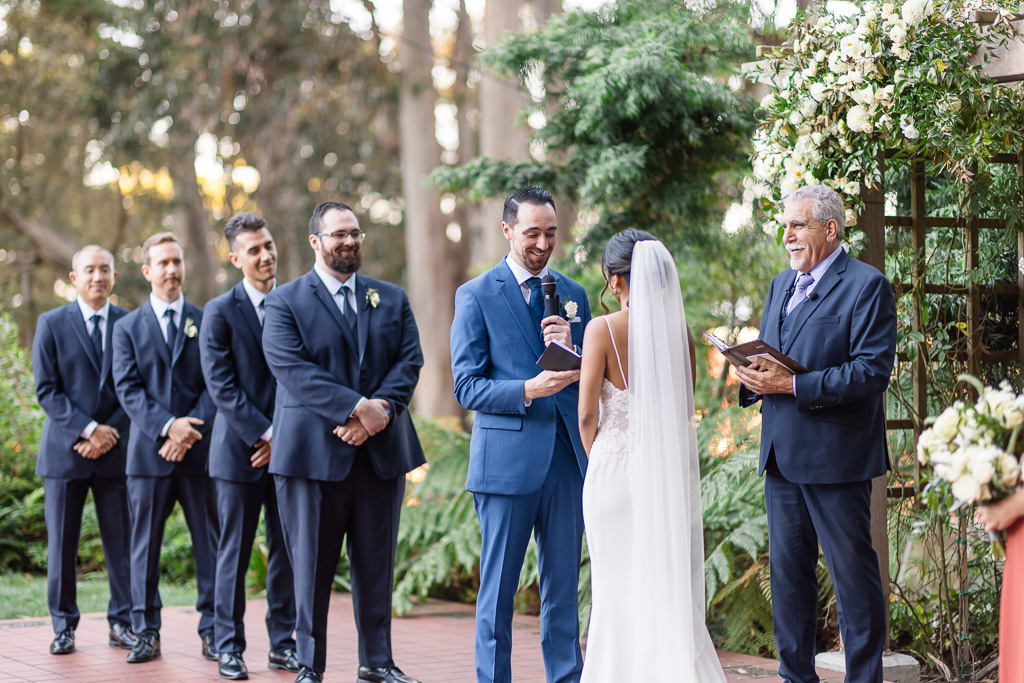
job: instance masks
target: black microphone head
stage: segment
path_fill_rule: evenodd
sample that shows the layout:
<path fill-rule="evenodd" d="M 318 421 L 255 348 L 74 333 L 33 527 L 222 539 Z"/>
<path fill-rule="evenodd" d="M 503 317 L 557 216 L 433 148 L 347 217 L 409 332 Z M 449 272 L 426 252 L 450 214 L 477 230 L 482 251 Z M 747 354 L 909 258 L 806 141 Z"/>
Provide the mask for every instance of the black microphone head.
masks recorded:
<path fill-rule="evenodd" d="M 541 280 L 541 288 L 543 293 L 544 307 L 544 317 L 558 316 L 560 307 L 556 290 L 557 286 L 556 279 L 549 273 L 544 276 Z"/>
<path fill-rule="evenodd" d="M 818 296 L 816 292 L 812 292 L 808 294 L 807 298 L 812 301 L 817 300 Z"/>
<path fill-rule="evenodd" d="M 541 286 L 546 295 L 550 292 L 553 293 L 557 285 L 556 279 L 548 272 L 541 280 Z"/>

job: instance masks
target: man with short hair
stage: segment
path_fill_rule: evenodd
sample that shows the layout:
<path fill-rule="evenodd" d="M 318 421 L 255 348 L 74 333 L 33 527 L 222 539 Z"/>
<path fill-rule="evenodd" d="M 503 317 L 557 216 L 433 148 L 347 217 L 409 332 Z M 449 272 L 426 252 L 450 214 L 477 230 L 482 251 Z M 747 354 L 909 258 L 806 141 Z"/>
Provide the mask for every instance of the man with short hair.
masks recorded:
<path fill-rule="evenodd" d="M 206 472 L 210 426 L 216 411 L 204 384 L 200 362 L 198 332 L 202 324 L 202 309 L 186 301 L 182 293 L 185 271 L 182 246 L 172 233 L 159 233 L 144 241 L 142 273 L 153 288 L 148 302 L 122 319 L 114 330 L 113 372 L 117 393 L 132 422 L 127 458 L 127 481 L 132 518 L 131 551 L 132 621 L 139 641 L 126 658 L 129 663 L 147 662 L 160 655 L 160 600 L 158 590 L 161 547 L 165 524 L 176 500 L 181 504 L 191 536 L 198 592 L 199 630 L 204 658 L 216 660 L 213 638 L 214 553 L 217 529 L 210 481 Z"/>
<path fill-rule="evenodd" d="M 243 273 L 243 280 L 228 292 L 206 303 L 200 337 L 200 355 L 206 385 L 217 410 L 210 441 L 209 473 L 216 488 L 220 534 L 217 555 L 214 632 L 220 677 L 230 680 L 249 678 L 243 655 L 246 645 L 243 618 L 245 611 L 245 579 L 262 506 L 265 512 L 266 536 L 268 550 L 266 592 L 268 607 L 266 623 L 270 639 L 269 668 L 298 672 L 293 634 L 295 619 L 293 576 L 285 547 L 273 481 L 267 471 L 271 451 L 275 382 L 263 355 L 262 338 L 266 296 L 276 286 L 277 248 L 263 218 L 252 213 L 240 213 L 229 219 L 223 232 L 230 248 L 229 259 Z"/>
<path fill-rule="evenodd" d="M 761 401 L 762 429 L 759 472 L 765 476 L 773 613 L 781 676 L 792 683 L 818 683 L 814 665 L 818 595 L 816 572 L 819 541 L 835 588 L 846 659 L 846 680 L 850 683 L 881 683 L 886 627 L 885 593 L 870 535 L 871 479 L 885 475 L 889 467 L 883 401 L 895 359 L 896 309 L 891 283 L 876 269 L 849 256 L 840 245 L 846 214 L 841 196 L 825 186 L 809 186 L 793 192 L 785 199 L 782 242 L 790 256 L 790 268 L 776 276 L 769 287 L 759 337 L 810 369 L 794 376 L 775 363 L 766 362 L 735 369 L 741 380 L 740 399 L 743 406 Z"/>
<path fill-rule="evenodd" d="M 539 371 L 535 363 L 549 342 L 558 341 L 569 347 L 580 347 L 590 313 L 586 291 L 571 279 L 547 267 L 558 236 L 554 199 L 545 189 L 533 186 L 517 190 L 505 200 L 502 229 L 511 251 L 495 267 L 458 288 L 450 337 L 456 400 L 466 409 L 475 411 L 466 489 L 472 492 L 482 532 L 480 579 L 476 616 L 476 666 L 478 682 L 511 682 L 511 641 L 514 598 L 531 533 L 536 537 L 539 553 L 543 653 L 548 682 L 578 681 L 583 663 L 579 642 L 577 591 L 583 529 L 582 490 L 587 461 L 579 435 L 577 411 L 579 371 Z M 549 273 L 555 278 L 558 295 L 567 303 L 576 302 L 578 314 L 569 321 L 562 314 L 545 317 L 540 280 Z"/>
<path fill-rule="evenodd" d="M 54 655 L 74 652 L 74 633 L 81 617 L 76 602 L 76 562 L 84 504 L 91 488 L 95 504 L 110 589 L 108 608 L 109 644 L 129 650 L 137 642 L 131 627 L 128 535 L 130 531 L 123 445 L 129 434 L 130 422 L 117 399 L 111 374 L 111 332 L 116 322 L 128 313 L 108 300 L 117 277 L 112 253 L 97 245 L 87 245 L 73 255 L 70 279 L 79 295 L 75 301 L 39 316 L 32 350 L 36 395 L 47 416 L 39 447 L 36 474 L 44 479 L 45 517 L 48 538 L 47 591 L 48 605 L 56 636 L 49 649 Z"/>
<path fill-rule="evenodd" d="M 398 528 L 406 474 L 426 462 L 408 410 L 423 362 L 417 327 L 405 292 L 393 284 L 358 275 L 364 234 L 355 213 L 345 204 L 330 201 L 316 207 L 310 221 L 309 243 L 315 254 L 315 265 L 309 273 L 267 295 L 263 342 L 268 365 L 278 381 L 270 471 L 274 476 L 284 532 L 295 578 L 297 651 L 300 670 L 295 683 L 321 682 L 326 665 L 326 630 L 330 593 L 343 542 L 347 543 L 355 618 L 359 637 L 358 683 L 419 683 L 395 666 L 391 645 L 391 607 Z"/>

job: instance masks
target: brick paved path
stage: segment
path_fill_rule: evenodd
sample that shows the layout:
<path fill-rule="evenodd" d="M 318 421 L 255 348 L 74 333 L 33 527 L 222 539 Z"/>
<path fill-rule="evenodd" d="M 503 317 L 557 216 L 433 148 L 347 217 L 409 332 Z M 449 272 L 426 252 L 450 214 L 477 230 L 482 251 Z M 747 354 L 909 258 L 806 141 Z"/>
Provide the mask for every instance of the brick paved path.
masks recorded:
<path fill-rule="evenodd" d="M 49 619 L 27 619 L 0 621 L 0 683 L 31 681 L 77 681 L 81 682 L 120 681 L 168 682 L 191 681 L 219 681 L 216 663 L 201 658 L 197 613 L 191 608 L 175 607 L 163 609 L 162 657 L 150 663 L 130 665 L 125 662 L 126 652 L 107 645 L 107 626 L 104 614 L 84 615 L 76 632 L 76 653 L 64 656 L 49 655 L 48 647 L 53 635 Z M 431 600 L 408 616 L 392 621 L 395 662 L 408 673 L 428 683 L 471 683 L 475 680 L 473 662 L 473 606 Z M 349 594 L 333 594 L 330 609 L 326 681 L 354 683 L 357 669 L 356 636 Z M 268 640 L 264 624 L 265 600 L 249 600 L 245 621 L 248 645 L 245 657 L 251 680 L 291 683 L 295 674 L 267 669 Z M 544 677 L 540 647 L 539 618 L 517 616 L 514 625 L 513 677 L 517 683 L 543 683 Z M 780 683 L 775 661 L 722 652 L 718 653 L 731 683 Z M 842 681 L 842 674 L 821 671 L 822 683 Z"/>

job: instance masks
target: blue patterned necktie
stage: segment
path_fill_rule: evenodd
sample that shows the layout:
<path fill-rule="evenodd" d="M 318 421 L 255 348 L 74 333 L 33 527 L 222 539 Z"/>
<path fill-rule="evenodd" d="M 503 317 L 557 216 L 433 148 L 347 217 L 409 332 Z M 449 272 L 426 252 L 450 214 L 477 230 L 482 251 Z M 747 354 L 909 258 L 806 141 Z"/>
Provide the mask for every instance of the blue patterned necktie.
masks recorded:
<path fill-rule="evenodd" d="M 795 308 L 799 304 L 807 297 L 807 289 L 814 281 L 813 277 L 808 273 L 801 273 L 796 280 L 796 288 L 788 304 L 786 311 L 788 316 Z"/>
<path fill-rule="evenodd" d="M 539 327 L 544 316 L 544 308 L 543 295 L 541 287 L 541 279 L 535 276 L 526 280 L 526 284 L 530 287 L 530 301 L 529 305 L 536 323 Z"/>
<path fill-rule="evenodd" d="M 174 318 L 175 310 L 168 308 L 164 315 L 168 319 L 166 341 L 169 349 L 173 350 L 177 335 L 177 326 L 175 325 Z"/>

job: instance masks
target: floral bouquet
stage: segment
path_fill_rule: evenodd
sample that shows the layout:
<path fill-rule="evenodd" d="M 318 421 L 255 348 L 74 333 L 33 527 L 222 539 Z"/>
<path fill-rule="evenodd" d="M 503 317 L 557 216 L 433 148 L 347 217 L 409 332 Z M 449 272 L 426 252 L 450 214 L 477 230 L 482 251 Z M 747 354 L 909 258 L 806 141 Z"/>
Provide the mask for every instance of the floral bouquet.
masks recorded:
<path fill-rule="evenodd" d="M 932 476 L 926 490 L 944 493 L 947 489 L 953 500 L 952 511 L 973 504 L 996 502 L 1012 494 L 1021 482 L 1020 456 L 1023 449 L 1019 437 L 1024 420 L 1024 394 L 1016 394 L 1005 379 L 998 388 L 984 386 L 974 376 L 962 375 L 958 380 L 973 385 L 979 396 L 973 404 L 958 400 L 945 409 L 921 435 L 918 441 L 917 456 L 922 465 L 931 468 Z"/>

